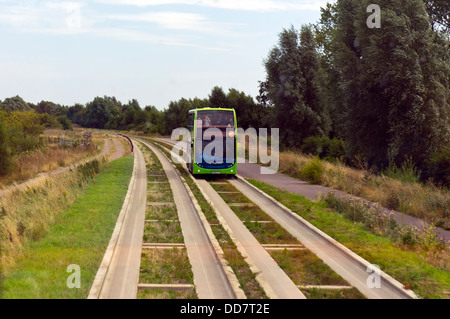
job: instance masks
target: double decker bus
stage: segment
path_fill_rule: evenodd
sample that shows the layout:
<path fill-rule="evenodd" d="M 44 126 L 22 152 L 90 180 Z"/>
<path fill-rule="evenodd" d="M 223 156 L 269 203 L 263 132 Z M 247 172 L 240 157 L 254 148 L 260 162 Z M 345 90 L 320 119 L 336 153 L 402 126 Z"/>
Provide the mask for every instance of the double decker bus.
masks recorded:
<path fill-rule="evenodd" d="M 224 108 L 203 108 L 201 109 L 193 109 L 188 112 L 188 128 L 191 134 L 191 150 L 190 159 L 187 164 L 190 172 L 195 175 L 204 174 L 218 174 L 235 175 L 237 172 L 237 148 L 236 125 L 236 113 L 234 109 Z"/>

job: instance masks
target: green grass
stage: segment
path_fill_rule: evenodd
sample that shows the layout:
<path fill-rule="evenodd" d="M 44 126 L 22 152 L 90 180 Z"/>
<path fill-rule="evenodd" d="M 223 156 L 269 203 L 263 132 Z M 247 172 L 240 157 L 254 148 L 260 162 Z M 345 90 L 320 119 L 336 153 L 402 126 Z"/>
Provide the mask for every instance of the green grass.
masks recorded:
<path fill-rule="evenodd" d="M 25 299 L 29 298 L 52 299 L 86 298 L 109 241 L 126 194 L 133 167 L 133 157 L 125 157 L 107 164 L 102 172 L 98 174 L 84 192 L 70 208 L 60 213 L 46 235 L 39 241 L 29 243 L 17 258 L 13 267 L 5 271 L 1 287 L 1 298 Z M 81 274 L 81 287 L 71 289 L 67 288 L 67 279 L 72 273 L 67 273 L 67 267 L 72 264 L 80 265 Z"/>
<path fill-rule="evenodd" d="M 144 250 L 142 254 L 140 270 L 140 282 L 146 283 L 163 284 L 194 284 L 193 275 L 189 261 L 186 249 L 177 249 L 156 249 Z"/>
<path fill-rule="evenodd" d="M 356 223 L 345 218 L 340 214 L 330 209 L 326 203 L 312 201 L 300 195 L 290 193 L 272 186 L 253 180 L 248 181 L 253 184 L 326 233 L 371 263 L 379 265 L 382 270 L 393 277 L 412 290 L 422 298 L 449 298 L 450 284 L 450 270 L 448 249 L 438 250 L 432 247 L 411 246 L 395 243 L 388 238 L 375 234 L 368 230 L 360 223 Z"/>

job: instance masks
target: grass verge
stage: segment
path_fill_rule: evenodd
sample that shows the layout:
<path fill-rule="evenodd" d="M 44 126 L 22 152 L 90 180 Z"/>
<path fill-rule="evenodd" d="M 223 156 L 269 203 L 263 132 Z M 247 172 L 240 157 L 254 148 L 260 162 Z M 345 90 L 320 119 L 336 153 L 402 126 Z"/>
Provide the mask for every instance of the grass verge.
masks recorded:
<path fill-rule="evenodd" d="M 107 164 L 103 171 L 99 173 L 70 207 L 57 215 L 49 230 L 40 240 L 30 241 L 24 246 L 22 251 L 15 259 L 14 266 L 6 270 L 1 285 L 1 298 L 26 299 L 55 299 L 86 298 L 88 294 L 106 248 L 108 244 L 127 191 L 133 167 L 133 157 L 125 157 Z M 67 280 L 70 275 L 67 271 L 68 265 L 79 265 L 81 273 L 81 288 L 68 289 Z"/>

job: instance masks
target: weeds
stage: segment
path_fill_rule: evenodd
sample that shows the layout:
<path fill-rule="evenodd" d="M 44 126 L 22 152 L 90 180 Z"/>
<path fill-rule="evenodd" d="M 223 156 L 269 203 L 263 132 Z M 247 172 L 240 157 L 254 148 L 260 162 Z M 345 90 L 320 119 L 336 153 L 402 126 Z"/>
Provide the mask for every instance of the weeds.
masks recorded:
<path fill-rule="evenodd" d="M 426 184 L 417 182 L 420 173 L 415 167 L 411 160 L 407 160 L 400 169 L 392 167 L 383 174 L 376 175 L 368 169 L 366 163 L 360 161 L 359 165 L 360 169 L 351 168 L 338 161 L 332 163 L 291 151 L 291 152 L 280 152 L 280 171 L 296 178 L 300 178 L 357 196 L 391 209 L 397 210 L 412 216 L 424 219 L 444 229 L 450 229 L 450 190 L 438 187 L 430 183 Z"/>
<path fill-rule="evenodd" d="M 445 241 L 441 240 L 435 232 L 436 227 L 433 225 L 421 231 L 417 227 L 408 225 L 401 225 L 397 223 L 393 214 L 387 215 L 376 205 L 367 203 L 360 200 L 344 199 L 337 197 L 333 192 L 329 192 L 322 200 L 332 208 L 347 218 L 357 223 L 361 223 L 367 229 L 374 233 L 390 238 L 394 242 L 412 246 L 417 245 L 421 245 L 424 247 L 434 247 L 438 249 L 445 249 Z"/>

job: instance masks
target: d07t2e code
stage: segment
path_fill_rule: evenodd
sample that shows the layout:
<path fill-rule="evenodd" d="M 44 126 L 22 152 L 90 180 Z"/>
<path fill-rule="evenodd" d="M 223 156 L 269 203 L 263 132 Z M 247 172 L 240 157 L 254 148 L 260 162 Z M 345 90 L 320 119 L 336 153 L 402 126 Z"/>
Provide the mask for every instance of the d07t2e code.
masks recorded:
<path fill-rule="evenodd" d="M 269 314 L 269 304 L 224 304 L 224 313 L 227 314 Z"/>

